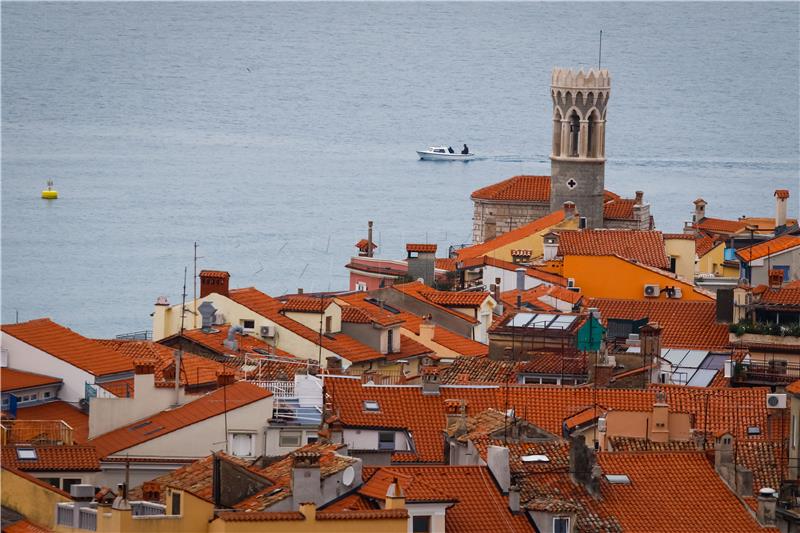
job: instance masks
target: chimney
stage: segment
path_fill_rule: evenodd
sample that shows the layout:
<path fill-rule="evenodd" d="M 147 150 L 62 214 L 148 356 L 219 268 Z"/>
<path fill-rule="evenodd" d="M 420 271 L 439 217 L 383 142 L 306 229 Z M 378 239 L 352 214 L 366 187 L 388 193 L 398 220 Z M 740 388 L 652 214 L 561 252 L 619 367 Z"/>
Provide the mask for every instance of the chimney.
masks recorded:
<path fill-rule="evenodd" d="M 702 198 L 699 198 L 694 201 L 695 209 L 693 218 L 693 222 L 696 224 L 702 220 L 705 216 L 705 208 L 707 204 Z"/>
<path fill-rule="evenodd" d="M 780 289 L 783 283 L 784 271 L 779 269 L 770 269 L 769 272 L 769 289 Z"/>
<path fill-rule="evenodd" d="M 553 232 L 549 232 L 548 234 L 544 235 L 543 240 L 543 257 L 545 261 L 549 261 L 554 259 L 557 257 L 558 253 L 559 238 L 557 233 Z"/>
<path fill-rule="evenodd" d="M 494 478 L 503 494 L 508 494 L 511 482 L 510 476 L 509 455 L 509 448 L 498 446 L 490 445 L 487 449 L 487 465 Z"/>
<path fill-rule="evenodd" d="M 304 293 L 304 289 L 302 287 L 297 289 L 297 293 L 298 295 L 302 295 Z"/>
<path fill-rule="evenodd" d="M 373 257 L 373 221 L 369 220 L 368 223 L 367 251 L 366 254 L 367 257 Z"/>
<path fill-rule="evenodd" d="M 635 194 L 635 204 L 638 205 L 643 205 L 643 191 L 636 191 Z"/>
<path fill-rule="evenodd" d="M 516 274 L 516 290 L 521 291 L 525 291 L 525 285 L 526 269 L 520 267 L 515 270 Z"/>
<path fill-rule="evenodd" d="M 776 493 L 772 488 L 765 487 L 759 490 L 758 501 L 757 516 L 759 523 L 763 526 L 771 526 L 775 525 L 775 517 L 777 500 Z"/>
<path fill-rule="evenodd" d="M 160 501 L 161 491 L 161 487 L 159 483 L 155 482 L 145 482 L 142 486 L 143 500 L 157 503 Z"/>
<path fill-rule="evenodd" d="M 420 326 L 419 333 L 420 339 L 424 341 L 432 341 L 435 334 L 435 326 L 432 322 L 428 316 L 425 316 Z"/>
<path fill-rule="evenodd" d="M 565 201 L 563 205 L 563 209 L 565 214 L 565 219 L 572 219 L 575 215 L 575 203 L 571 201 Z"/>
<path fill-rule="evenodd" d="M 321 489 L 320 454 L 316 452 L 298 452 L 293 453 L 292 480 L 292 493 L 294 506 L 298 506 L 305 503 L 312 502 L 317 505 L 323 503 L 323 497 Z"/>
<path fill-rule="evenodd" d="M 666 401 L 666 393 L 660 390 L 656 392 L 656 400 L 653 406 L 652 415 L 652 421 L 650 425 L 650 434 L 648 437 L 651 441 L 664 443 L 669 441 L 669 410 Z"/>
<path fill-rule="evenodd" d="M 598 353 L 594 369 L 594 377 L 593 381 L 596 388 L 605 388 L 609 386 L 615 365 L 609 357 L 605 354 L 601 356 Z"/>
<path fill-rule="evenodd" d="M 641 327 L 639 331 L 641 346 L 641 352 L 644 358 L 646 364 L 651 364 L 657 361 L 660 356 L 661 349 L 660 345 L 661 327 L 656 323 L 651 322 Z"/>
<path fill-rule="evenodd" d="M 584 486 L 589 493 L 596 498 L 600 496 L 600 481 L 601 473 L 596 462 L 595 450 L 588 448 L 585 444 L 585 439 L 584 435 L 570 437 L 569 465 L 570 477 L 574 483 Z"/>
<path fill-rule="evenodd" d="M 777 228 L 786 225 L 787 211 L 787 201 L 789 197 L 789 191 L 784 189 L 774 191 L 774 195 L 776 199 L 776 214 L 775 219 L 776 235 L 777 233 Z"/>
<path fill-rule="evenodd" d="M 497 283 L 492 284 L 491 283 L 490 288 L 492 295 L 493 298 L 498 304 L 502 302 L 501 298 L 500 297 L 501 292 L 500 285 L 500 278 L 497 278 Z"/>
<path fill-rule="evenodd" d="M 512 262 L 515 264 L 522 264 L 530 262 L 532 255 L 532 250 L 528 249 L 511 249 Z"/>
<path fill-rule="evenodd" d="M 406 244 L 408 271 L 408 276 L 413 279 L 422 279 L 425 285 L 432 286 L 434 282 L 435 260 L 436 244 L 420 244 L 410 243 Z"/>
<path fill-rule="evenodd" d="M 421 368 L 422 394 L 425 395 L 438 395 L 440 386 L 439 379 L 439 368 L 436 366 L 425 366 Z"/>
<path fill-rule="evenodd" d="M 467 413 L 467 404 L 466 400 L 460 399 L 448 399 L 444 402 L 446 417 L 446 424 L 448 428 L 459 422 L 465 418 Z"/>
<path fill-rule="evenodd" d="M 222 372 L 217 375 L 217 382 L 218 386 L 222 387 L 234 384 L 235 380 L 235 374 L 228 372 Z"/>
<path fill-rule="evenodd" d="M 225 271 L 203 270 L 199 273 L 200 281 L 200 298 L 204 298 L 210 294 L 215 293 L 228 297 L 229 293 L 229 282 L 230 274 Z"/>
<path fill-rule="evenodd" d="M 342 364 L 342 360 L 338 357 L 334 356 L 329 356 L 326 358 L 327 370 L 329 374 L 341 374 L 343 370 Z"/>
<path fill-rule="evenodd" d="M 405 497 L 397 478 L 394 478 L 393 482 L 390 485 L 387 490 L 385 502 L 385 510 L 404 509 L 405 507 Z"/>
<path fill-rule="evenodd" d="M 513 513 L 518 513 L 520 510 L 520 488 L 516 483 L 510 486 L 508 495 L 509 505 L 509 510 Z"/>
<path fill-rule="evenodd" d="M 135 363 L 134 368 L 134 383 L 133 388 L 134 392 L 138 391 L 137 396 L 144 397 L 152 391 L 155 387 L 155 363 L 152 361 L 140 361 Z"/>

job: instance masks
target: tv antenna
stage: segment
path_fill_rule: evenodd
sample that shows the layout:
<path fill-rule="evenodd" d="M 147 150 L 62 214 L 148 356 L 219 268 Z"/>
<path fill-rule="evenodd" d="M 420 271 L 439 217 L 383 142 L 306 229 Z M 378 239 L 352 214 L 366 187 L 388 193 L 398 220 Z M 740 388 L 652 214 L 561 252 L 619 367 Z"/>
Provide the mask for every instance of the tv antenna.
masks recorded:
<path fill-rule="evenodd" d="M 599 44 L 598 65 L 598 70 L 602 69 L 601 68 L 602 50 L 602 36 L 603 32 L 604 31 L 600 30 Z"/>

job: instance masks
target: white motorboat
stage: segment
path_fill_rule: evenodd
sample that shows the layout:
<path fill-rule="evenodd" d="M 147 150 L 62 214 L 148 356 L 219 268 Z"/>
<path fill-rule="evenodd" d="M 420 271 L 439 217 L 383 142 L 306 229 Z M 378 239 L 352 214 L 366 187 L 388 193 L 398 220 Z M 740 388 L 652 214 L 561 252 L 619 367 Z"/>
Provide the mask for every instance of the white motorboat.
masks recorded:
<path fill-rule="evenodd" d="M 431 146 L 426 150 L 417 152 L 421 160 L 452 161 L 468 161 L 475 158 L 475 154 L 471 153 L 463 154 L 459 152 L 450 153 L 447 146 Z"/>

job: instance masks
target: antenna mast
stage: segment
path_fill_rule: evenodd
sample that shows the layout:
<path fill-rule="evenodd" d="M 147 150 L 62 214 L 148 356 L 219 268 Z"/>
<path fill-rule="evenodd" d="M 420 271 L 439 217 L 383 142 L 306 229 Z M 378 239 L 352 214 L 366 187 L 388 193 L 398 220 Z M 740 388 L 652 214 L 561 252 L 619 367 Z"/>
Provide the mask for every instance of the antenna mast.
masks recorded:
<path fill-rule="evenodd" d="M 598 70 L 601 69 L 602 48 L 602 30 L 600 30 L 599 48 L 598 63 Z"/>
<path fill-rule="evenodd" d="M 175 406 L 179 405 L 180 391 L 180 373 L 182 357 L 182 350 L 183 340 L 179 344 L 178 350 L 175 351 L 176 358 L 175 363 Z M 188 267 L 185 266 L 182 297 L 180 333 L 181 340 L 183 336 L 185 323 L 185 314 L 186 310 L 185 305 L 185 300 L 187 295 L 186 290 L 186 283 Z"/>
<path fill-rule="evenodd" d="M 197 280 L 197 251 L 198 245 L 196 241 L 194 243 L 194 275 L 193 279 L 194 299 L 193 329 L 197 328 L 196 320 L 197 318 Z"/>

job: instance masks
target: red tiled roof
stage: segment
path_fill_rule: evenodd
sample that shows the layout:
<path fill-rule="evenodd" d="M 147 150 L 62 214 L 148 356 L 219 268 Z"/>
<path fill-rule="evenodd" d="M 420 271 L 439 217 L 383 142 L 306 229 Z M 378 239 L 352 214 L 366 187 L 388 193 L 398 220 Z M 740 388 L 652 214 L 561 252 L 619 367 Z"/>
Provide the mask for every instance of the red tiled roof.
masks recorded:
<path fill-rule="evenodd" d="M 797 380 L 788 385 L 785 390 L 790 393 L 800 395 L 800 380 Z"/>
<path fill-rule="evenodd" d="M 206 395 L 174 409 L 165 411 L 93 438 L 88 442 L 97 448 L 100 457 L 104 457 L 204 420 L 222 414 L 225 410 L 229 411 L 242 407 L 271 396 L 271 392 L 246 382 L 238 382 L 226 387 L 218 389 Z M 221 401 L 225 394 L 225 402 Z"/>
<path fill-rule="evenodd" d="M 510 200 L 524 202 L 549 202 L 550 196 L 550 176 L 539 176 L 519 175 L 474 191 L 471 195 L 471 199 L 496 200 Z"/>
<path fill-rule="evenodd" d="M 476 341 L 465 337 L 451 331 L 441 326 L 435 325 L 434 328 L 433 342 L 453 351 L 462 356 L 480 356 L 488 354 L 488 345 Z M 420 326 L 423 321 L 421 317 L 407 312 L 401 312 L 400 316 L 405 320 L 403 328 L 417 335 L 420 333 Z"/>
<path fill-rule="evenodd" d="M 695 241 L 696 254 L 699 259 L 704 256 L 715 248 L 721 242 L 705 234 L 701 234 Z"/>
<path fill-rule="evenodd" d="M 477 292 L 473 291 L 467 292 L 461 292 L 439 291 L 432 290 L 430 291 L 419 291 L 427 300 L 440 305 L 451 307 L 480 307 L 483 303 L 491 295 L 487 292 Z"/>
<path fill-rule="evenodd" d="M 396 290 L 407 296 L 409 296 L 433 306 L 463 320 L 477 325 L 478 320 L 463 313 L 450 309 L 447 305 L 440 304 L 435 302 L 431 298 L 439 299 L 438 293 L 444 292 L 432 289 L 420 281 L 410 282 L 411 283 L 397 284 L 393 285 L 391 289 Z M 442 300 L 446 297 L 442 296 Z"/>
<path fill-rule="evenodd" d="M 774 192 L 774 196 L 775 196 L 780 199 L 785 199 L 789 198 L 790 194 L 789 190 L 783 189 L 779 189 Z"/>
<path fill-rule="evenodd" d="M 691 240 L 695 240 L 696 238 L 694 234 L 688 233 L 663 233 L 663 239 Z"/>
<path fill-rule="evenodd" d="M 3 533 L 52 533 L 54 531 L 34 524 L 24 519 L 3 527 Z"/>
<path fill-rule="evenodd" d="M 796 247 L 800 247 L 800 235 L 781 235 L 781 236 L 762 242 L 746 248 L 739 249 L 736 253 L 743 261 L 747 262 L 776 254 Z"/>
<path fill-rule="evenodd" d="M 514 290 L 502 292 L 500 296 L 505 304 L 514 307 L 517 305 L 517 296 L 520 296 L 521 303 L 526 303 L 535 306 L 543 306 L 544 310 L 554 308 L 541 299 L 549 297 L 558 300 L 575 305 L 582 300 L 582 295 L 559 286 L 550 286 L 542 284 L 536 287 L 522 291 Z"/>
<path fill-rule="evenodd" d="M 9 324 L 1 326 L 3 333 L 10 335 L 38 349 L 96 376 L 133 371 L 132 362 L 112 350 L 76 333 L 71 330 L 46 318 L 17 324 Z"/>
<path fill-rule="evenodd" d="M 335 501 L 323 508 L 327 511 L 336 511 L 340 512 L 345 511 L 353 511 L 374 509 L 378 507 L 373 506 L 369 500 L 358 493 L 354 492 L 349 495 Z"/>
<path fill-rule="evenodd" d="M 487 256 L 465 260 L 463 268 L 467 269 L 482 266 L 491 266 L 514 272 L 518 268 L 525 268 L 527 276 L 535 278 L 550 284 L 566 287 L 567 283 L 567 279 L 561 276 L 533 267 L 525 266 Z"/>
<path fill-rule="evenodd" d="M 361 238 L 355 245 L 358 249 L 364 252 L 366 252 L 369 244 L 369 240 Z M 372 245 L 372 249 L 375 250 L 379 247 L 373 241 Z"/>
<path fill-rule="evenodd" d="M 225 346 L 224 342 L 227 338 L 231 324 L 213 326 L 209 331 L 205 331 L 201 328 L 189 330 L 184 330 L 183 336 L 188 339 L 199 344 L 208 349 L 221 355 L 225 355 L 240 356 L 245 353 L 252 353 L 258 350 L 286 357 L 293 357 L 289 353 L 271 346 L 262 340 L 252 335 L 241 333 L 236 333 L 235 337 L 238 347 L 235 351 Z M 178 337 L 176 335 L 168 338 Z M 165 339 L 159 342 L 164 342 Z"/>
<path fill-rule="evenodd" d="M 342 320 L 347 322 L 362 323 L 367 323 L 374 322 L 384 327 L 400 324 L 404 321 L 399 315 L 368 301 L 369 296 L 362 292 L 357 292 L 336 297 L 338 300 L 347 304 L 342 306 Z"/>
<path fill-rule="evenodd" d="M 452 272 L 456 270 L 457 259 L 448 258 L 435 258 L 435 268 Z"/>
<path fill-rule="evenodd" d="M 636 200 L 619 198 L 606 202 L 603 207 L 604 213 L 603 215 L 604 219 L 623 220 L 632 220 L 634 217 L 634 205 L 636 205 Z"/>
<path fill-rule="evenodd" d="M 624 230 L 587 230 L 577 231 L 564 231 L 560 233 L 558 253 L 562 256 L 575 255 L 618 255 L 651 266 L 665 269 L 669 267 L 669 260 L 666 254 L 663 237 L 660 231 Z"/>
<path fill-rule="evenodd" d="M 599 308 L 604 323 L 611 318 L 627 320 L 639 320 L 646 318 L 662 327 L 661 346 L 667 348 L 684 348 L 713 350 L 726 348 L 729 344 L 728 326 L 716 323 L 716 301 L 658 300 L 591 299 L 586 306 Z"/>
<path fill-rule="evenodd" d="M 24 471 L 100 471 L 100 465 L 96 449 L 92 446 L 78 445 L 50 445 L 46 446 L 33 446 L 37 456 L 37 460 L 19 459 L 16 447 L 12 446 L 2 446 L 2 460 L 4 465 L 9 465 Z M 24 446 L 28 449 L 32 446 Z"/>
<path fill-rule="evenodd" d="M 523 514 L 514 514 L 510 512 L 506 498 L 500 493 L 488 468 L 484 466 L 392 466 L 379 469 L 372 477 L 378 477 L 380 488 L 390 476 L 397 476 L 401 486 L 406 483 L 405 494 L 408 501 L 450 501 L 457 502 L 448 508 L 445 529 L 446 533 L 485 533 L 491 531 L 516 532 L 528 532 L 532 530 L 531 524 Z M 385 490 L 382 497 L 376 495 L 376 499 L 385 499 Z M 371 479 L 363 487 L 370 487 Z"/>
<path fill-rule="evenodd" d="M 282 310 L 290 312 L 303 312 L 320 314 L 330 305 L 333 303 L 333 299 L 329 298 L 319 298 L 308 296 L 292 296 L 283 301 Z"/>
<path fill-rule="evenodd" d="M 794 306 L 800 306 L 800 285 L 796 287 L 792 287 L 784 286 L 778 289 L 767 288 L 761 295 L 758 303 L 775 305 Z"/>
<path fill-rule="evenodd" d="M 277 324 L 315 344 L 319 344 L 320 340 L 319 332 L 315 331 L 300 323 L 280 313 L 282 305 L 280 301 L 265 294 L 251 287 L 231 290 L 229 294 L 229 298 Z M 366 345 L 346 335 L 340 334 L 322 336 L 322 347 L 352 362 L 358 362 L 373 359 L 381 359 L 383 355 Z"/>
<path fill-rule="evenodd" d="M 28 407 L 19 407 L 17 411 L 16 420 L 61 420 L 67 423 L 73 430 L 73 439 L 76 444 L 81 444 L 86 443 L 88 436 L 88 413 L 82 411 L 66 402 L 59 400 L 40 404 Z"/>
<path fill-rule="evenodd" d="M 323 511 L 319 511 L 316 515 L 316 520 L 377 520 L 400 519 L 408 519 L 409 515 L 407 509 L 369 509 L 371 510 L 339 512 Z"/>
<path fill-rule="evenodd" d="M 463 248 L 456 251 L 457 256 L 459 261 L 482 256 L 490 253 L 501 247 L 513 244 L 513 243 L 542 231 L 566 220 L 563 209 L 551 213 L 487 241 L 483 243 Z"/>
<path fill-rule="evenodd" d="M 227 271 L 211 270 L 202 270 L 198 273 L 200 277 L 214 278 L 227 279 L 231 276 Z"/>
<path fill-rule="evenodd" d="M 226 511 L 217 513 L 216 517 L 221 520 L 228 522 L 252 522 L 275 521 L 300 521 L 305 520 L 305 516 L 298 511 L 271 512 L 267 511 L 263 512 L 247 512 Z"/>
<path fill-rule="evenodd" d="M 437 249 L 437 244 L 412 243 L 408 243 L 406 246 L 406 252 L 431 253 L 435 253 Z"/>
<path fill-rule="evenodd" d="M 0 385 L 3 393 L 17 390 L 43 386 L 62 382 L 63 380 L 59 378 L 33 373 L 23 371 L 5 367 L 0 369 Z"/>
<path fill-rule="evenodd" d="M 744 230 L 746 226 L 746 223 L 742 221 L 727 220 L 723 219 L 705 217 L 695 224 L 698 229 L 714 233 L 720 233 L 731 234 L 738 233 Z"/>

